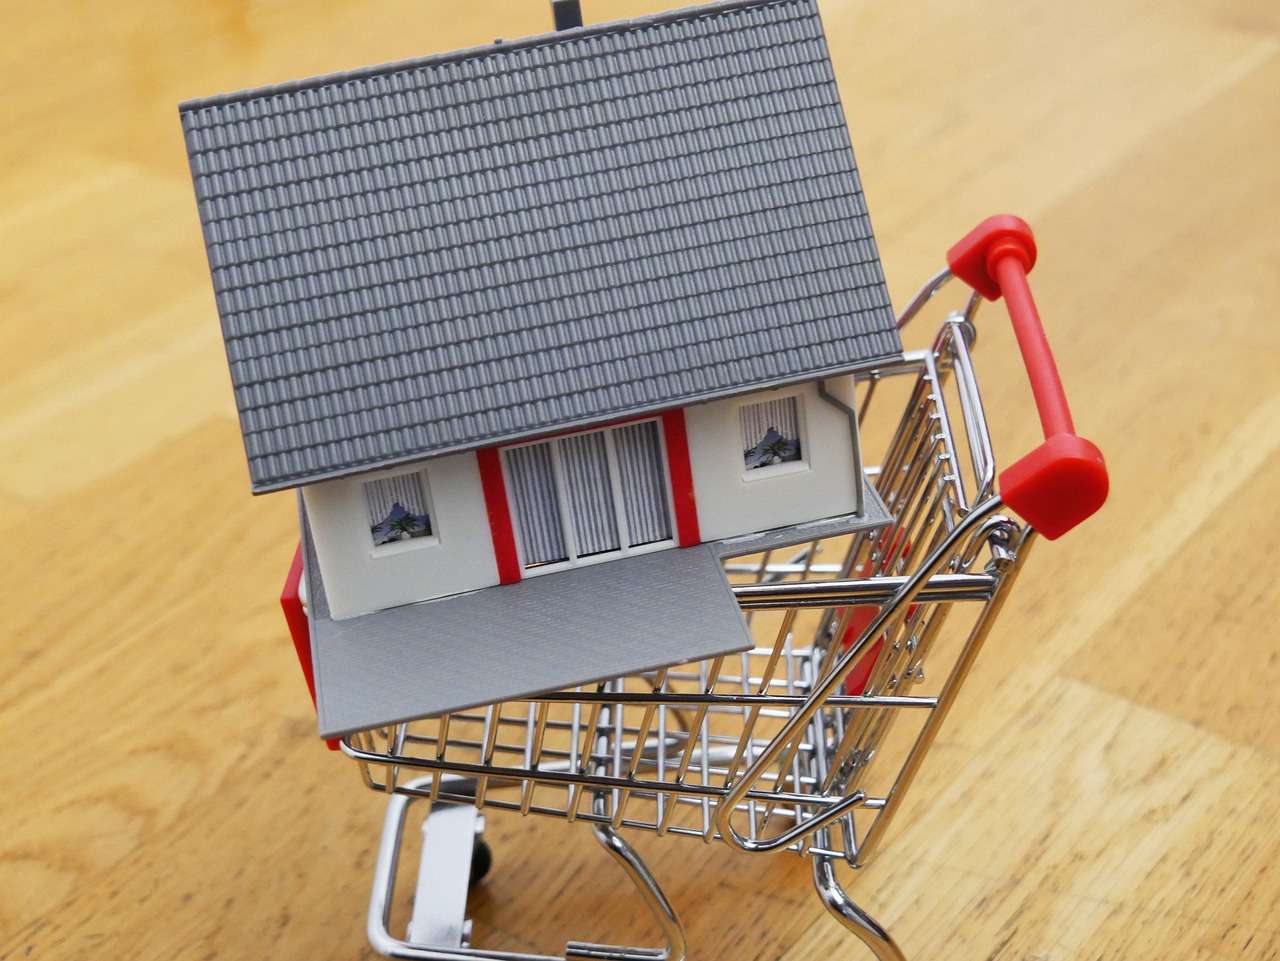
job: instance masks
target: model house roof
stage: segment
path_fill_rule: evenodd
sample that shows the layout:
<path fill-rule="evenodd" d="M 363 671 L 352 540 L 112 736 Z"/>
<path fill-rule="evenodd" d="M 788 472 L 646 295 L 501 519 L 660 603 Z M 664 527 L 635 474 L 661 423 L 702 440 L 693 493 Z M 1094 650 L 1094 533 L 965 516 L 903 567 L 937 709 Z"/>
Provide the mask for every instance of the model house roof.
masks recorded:
<path fill-rule="evenodd" d="M 848 371 L 901 351 L 814 0 L 720 3 L 186 103 L 181 112 L 254 489 L 265 491 Z"/>

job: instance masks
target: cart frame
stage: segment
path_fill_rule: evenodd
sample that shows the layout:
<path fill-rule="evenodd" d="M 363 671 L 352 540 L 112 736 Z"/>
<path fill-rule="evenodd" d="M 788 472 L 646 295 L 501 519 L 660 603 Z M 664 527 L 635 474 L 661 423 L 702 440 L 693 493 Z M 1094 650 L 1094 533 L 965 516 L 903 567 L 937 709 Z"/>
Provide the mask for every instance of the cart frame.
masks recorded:
<path fill-rule="evenodd" d="M 343 739 L 342 750 L 357 761 L 367 786 L 391 794 L 369 913 L 369 939 L 384 955 L 439 961 L 528 961 L 536 956 L 473 949 L 464 918 L 466 882 L 484 808 L 590 822 L 597 839 L 625 869 L 664 933 L 661 949 L 568 942 L 565 959 L 652 961 L 683 958 L 686 946 L 678 918 L 648 869 L 619 833 L 623 828 L 723 841 L 744 852 L 791 850 L 812 860 L 815 887 L 828 910 L 883 961 L 905 958 L 892 936 L 853 902 L 835 875 L 837 861 L 856 868 L 867 862 L 895 817 L 1035 541 L 1036 527 L 1006 514 L 970 353 L 983 281 L 964 262 L 965 245 L 981 232 L 988 250 L 1008 246 L 1009 218 L 992 218 L 951 251 L 951 266 L 931 279 L 899 315 L 902 328 L 957 274 L 977 289 L 943 322 L 932 346 L 856 376 L 857 416 L 864 437 L 877 435 L 871 424 L 890 383 L 908 384 L 907 399 L 879 466 L 867 471 L 895 521 L 885 527 L 725 562 L 738 601 L 759 641 L 754 650 L 355 734 Z M 460 897 L 418 897 L 407 939 L 390 934 L 394 885 L 407 808 L 418 799 L 429 803 L 420 885 L 436 889 L 447 875 Z M 1000 475 L 1001 490 L 1018 487 L 1019 513 L 1047 517 L 1037 501 L 1057 498 L 1063 475 L 1057 462 L 1029 500 L 1018 476 Z M 1030 265 L 1005 274 L 1006 294 Z M 1028 358 L 1039 405 L 1045 387 Z M 983 265 L 1003 269 L 994 254 Z"/>

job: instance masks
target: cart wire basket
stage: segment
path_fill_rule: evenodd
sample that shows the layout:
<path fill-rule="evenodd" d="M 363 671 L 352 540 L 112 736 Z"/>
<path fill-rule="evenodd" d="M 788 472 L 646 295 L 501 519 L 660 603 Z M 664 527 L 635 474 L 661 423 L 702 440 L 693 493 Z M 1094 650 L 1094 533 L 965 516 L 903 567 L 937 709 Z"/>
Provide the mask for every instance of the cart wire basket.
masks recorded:
<path fill-rule="evenodd" d="M 369 939 L 376 950 L 392 957 L 461 961 L 464 957 L 514 961 L 535 957 L 473 948 L 465 915 L 468 882 L 487 870 L 489 852 L 480 837 L 486 808 L 584 822 L 627 872 L 666 940 L 660 949 L 568 942 L 564 958 L 624 961 L 674 961 L 685 956 L 685 938 L 675 912 L 644 863 L 620 834 L 624 829 L 721 841 L 745 852 L 789 851 L 810 859 L 816 889 L 825 907 L 882 961 L 906 957 L 887 931 L 854 903 L 836 878 L 835 865 L 862 866 L 884 838 L 1038 535 L 1056 537 L 1098 509 L 1106 495 L 1106 470 L 1094 445 L 1076 436 L 1025 278 L 1036 254 L 1029 229 L 1014 217 L 996 217 L 984 222 L 949 253 L 949 266 L 929 281 L 898 316 L 903 327 L 956 275 L 973 288 L 941 325 L 933 345 L 858 376 L 857 411 L 864 448 L 885 452 L 867 474 L 894 520 L 886 527 L 725 561 L 732 588 L 757 641 L 752 650 L 350 735 L 341 744 L 371 788 L 391 794 L 369 911 Z M 1048 439 L 998 478 L 970 353 L 979 303 L 1005 296 Z M 421 801 L 428 810 L 413 914 L 404 937 L 391 934 L 392 899 L 408 806 Z"/>

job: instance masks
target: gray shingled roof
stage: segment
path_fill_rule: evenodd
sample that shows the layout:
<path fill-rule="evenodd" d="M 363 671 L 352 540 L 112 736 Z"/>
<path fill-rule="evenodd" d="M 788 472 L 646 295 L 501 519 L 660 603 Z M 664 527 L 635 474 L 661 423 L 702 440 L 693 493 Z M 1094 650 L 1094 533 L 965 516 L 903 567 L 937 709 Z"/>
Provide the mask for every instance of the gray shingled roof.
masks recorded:
<path fill-rule="evenodd" d="M 607 24 L 182 104 L 181 113 L 254 489 L 264 491 L 853 369 L 901 350 L 814 0 L 758 0 L 715 4 L 621 23 Z"/>

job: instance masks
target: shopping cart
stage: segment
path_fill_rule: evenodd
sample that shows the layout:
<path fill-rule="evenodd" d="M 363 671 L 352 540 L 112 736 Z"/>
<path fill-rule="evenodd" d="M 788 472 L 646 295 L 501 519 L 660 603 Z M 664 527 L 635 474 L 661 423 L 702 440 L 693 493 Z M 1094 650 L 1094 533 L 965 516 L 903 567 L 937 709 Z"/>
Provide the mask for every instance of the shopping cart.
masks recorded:
<path fill-rule="evenodd" d="M 745 852 L 788 851 L 809 858 L 821 902 L 882 961 L 905 957 L 888 933 L 851 901 L 835 875 L 837 861 L 858 868 L 874 853 L 900 806 L 1039 532 L 1054 538 L 1096 510 L 1106 495 L 1106 472 L 1096 448 L 1075 435 L 1025 279 L 1036 252 L 1024 223 L 1008 217 L 988 220 L 949 253 L 949 267 L 929 281 L 899 316 L 903 326 L 955 275 L 973 287 L 961 309 L 947 316 L 932 346 L 858 376 L 858 413 L 864 448 L 883 443 L 884 457 L 869 473 L 894 522 L 888 527 L 727 561 L 730 582 L 757 640 L 756 649 L 345 737 L 341 749 L 357 761 L 368 786 L 391 794 L 369 913 L 369 937 L 376 950 L 394 957 L 452 961 L 532 957 L 472 948 L 465 916 L 467 882 L 487 870 L 489 851 L 480 838 L 485 808 L 589 822 L 596 837 L 625 868 L 665 936 L 664 949 L 569 942 L 566 959 L 657 961 L 686 954 L 680 921 L 643 861 L 619 833 L 622 829 L 717 839 Z M 1046 442 L 998 478 L 970 354 L 979 302 L 1004 294 L 1047 432 Z M 421 801 L 427 808 L 419 885 L 406 938 L 390 933 L 394 888 L 408 808 Z"/>

